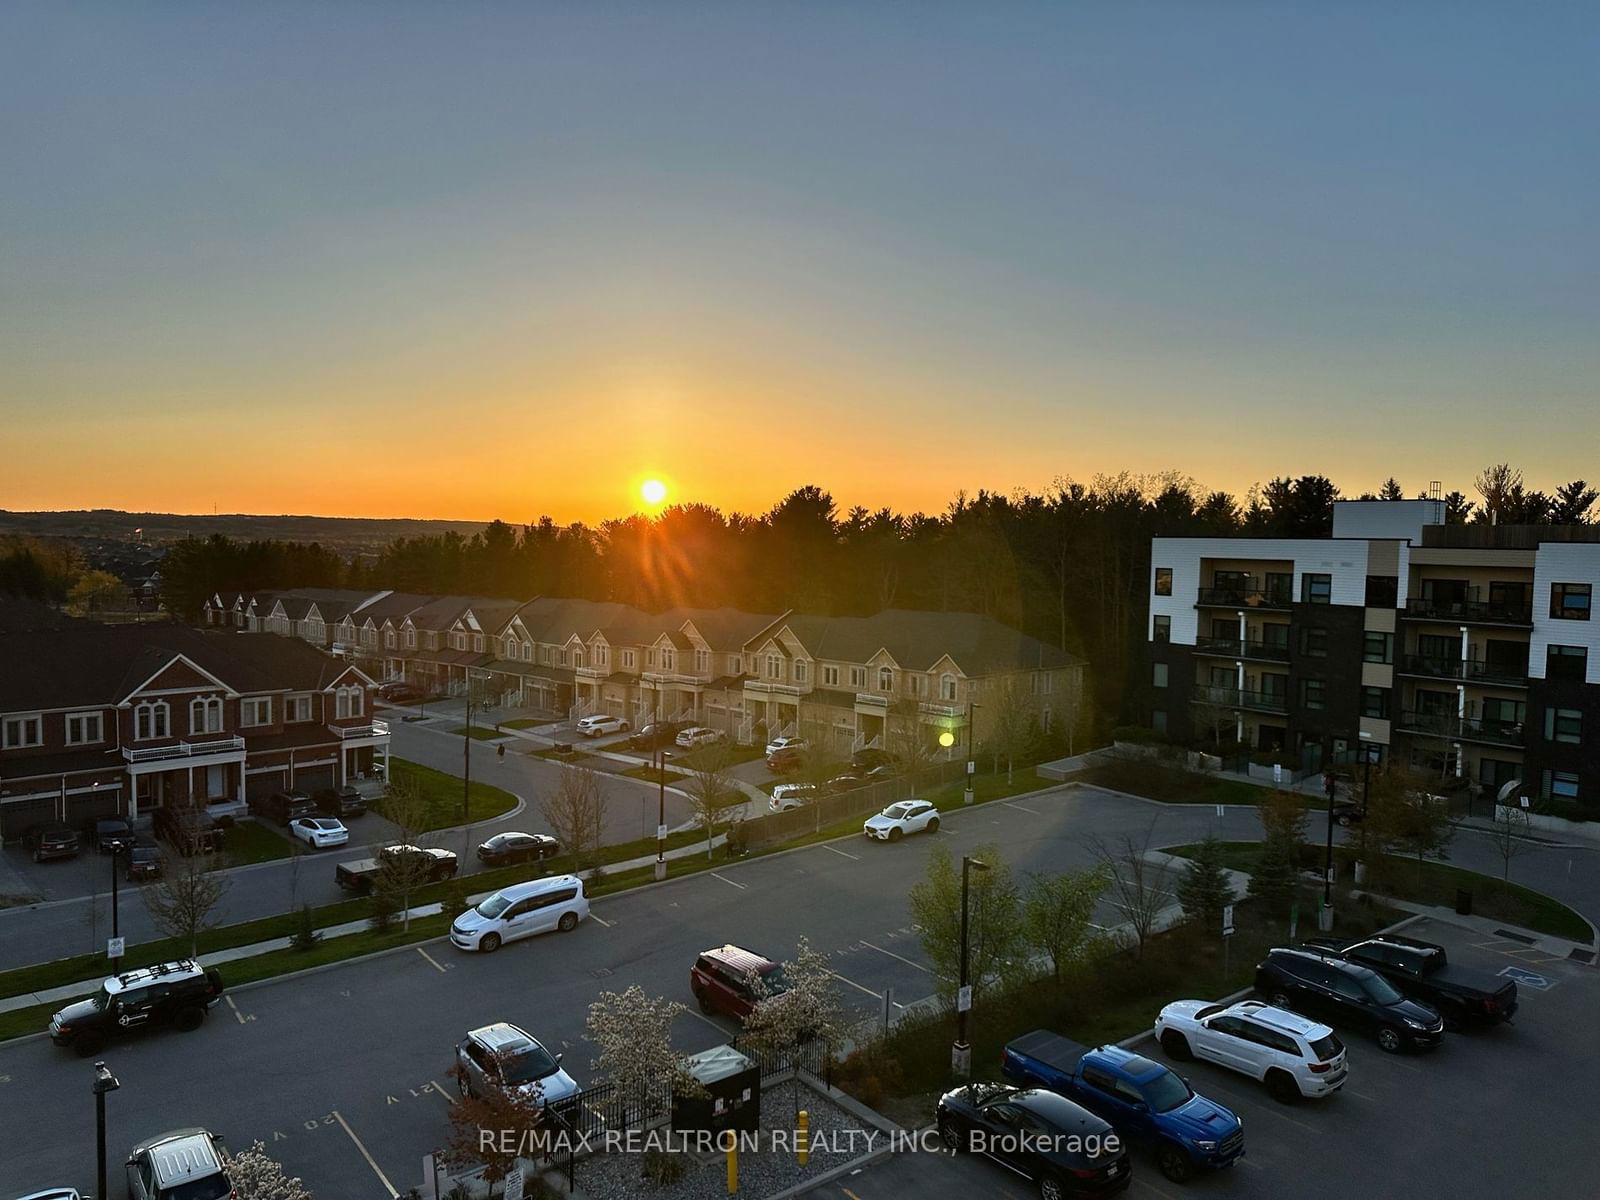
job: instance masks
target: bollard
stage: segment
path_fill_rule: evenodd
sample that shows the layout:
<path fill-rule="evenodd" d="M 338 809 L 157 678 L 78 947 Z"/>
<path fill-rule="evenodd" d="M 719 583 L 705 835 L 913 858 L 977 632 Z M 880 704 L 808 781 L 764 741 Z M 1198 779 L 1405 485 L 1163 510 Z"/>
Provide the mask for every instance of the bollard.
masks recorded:
<path fill-rule="evenodd" d="M 809 1157 L 809 1114 L 807 1110 L 800 1110 L 798 1114 L 798 1126 L 796 1146 L 798 1162 L 801 1167 L 807 1165 Z"/>
<path fill-rule="evenodd" d="M 726 1141 L 727 1191 L 730 1196 L 736 1194 L 738 1190 L 738 1170 L 737 1135 L 729 1129 L 726 1133 Z"/>

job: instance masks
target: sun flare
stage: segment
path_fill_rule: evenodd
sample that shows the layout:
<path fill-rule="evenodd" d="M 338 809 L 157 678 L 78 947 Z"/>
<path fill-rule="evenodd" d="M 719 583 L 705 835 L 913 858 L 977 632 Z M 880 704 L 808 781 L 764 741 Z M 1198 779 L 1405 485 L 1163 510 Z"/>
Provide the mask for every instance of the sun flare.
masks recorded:
<path fill-rule="evenodd" d="M 659 507 L 667 497 L 667 487 L 661 480 L 652 478 L 644 481 L 640 487 L 640 495 L 644 502 L 651 507 Z"/>

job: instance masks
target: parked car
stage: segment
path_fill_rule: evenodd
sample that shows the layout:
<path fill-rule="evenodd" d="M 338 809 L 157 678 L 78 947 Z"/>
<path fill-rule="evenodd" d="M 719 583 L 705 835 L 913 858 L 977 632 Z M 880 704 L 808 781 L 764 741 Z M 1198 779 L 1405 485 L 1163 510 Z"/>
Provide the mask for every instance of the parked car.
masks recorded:
<path fill-rule="evenodd" d="M 330 848 L 347 844 L 349 840 L 349 829 L 337 818 L 323 817 L 297 817 L 289 823 L 289 831 L 292 836 L 314 849 Z"/>
<path fill-rule="evenodd" d="M 808 742 L 804 737 L 796 736 L 781 736 L 771 739 L 765 746 L 765 753 L 769 757 L 784 750 L 805 750 L 808 746 Z"/>
<path fill-rule="evenodd" d="M 192 960 L 181 960 L 131 971 L 105 979 L 96 994 L 68 1005 L 53 1015 L 47 1031 L 55 1045 L 70 1046 L 82 1057 L 97 1053 L 112 1038 L 137 1031 L 171 1025 L 184 1032 L 198 1028 L 210 1008 L 220 1001 L 225 987 L 219 973 Z"/>
<path fill-rule="evenodd" d="M 492 953 L 506 942 L 553 930 L 570 933 L 590 913 L 581 878 L 573 875 L 564 875 L 513 885 L 493 893 L 477 905 L 458 916 L 451 926 L 450 940 L 457 948 Z"/>
<path fill-rule="evenodd" d="M 790 985 L 782 965 L 760 954 L 730 944 L 704 951 L 697 958 L 690 971 L 690 986 L 702 1012 L 709 1015 L 720 1013 L 742 1021 L 760 1000 L 787 991 Z"/>
<path fill-rule="evenodd" d="M 1346 1024 L 1372 1033 L 1381 1048 L 1391 1053 L 1437 1046 L 1443 1039 L 1444 1021 L 1433 1007 L 1405 998 L 1391 983 L 1368 968 L 1347 961 L 1327 951 L 1311 948 L 1272 948 L 1256 969 L 1255 990 L 1275 1007 L 1306 1013 L 1334 1024 Z"/>
<path fill-rule="evenodd" d="M 863 833 L 871 839 L 895 842 L 907 834 L 921 832 L 937 832 L 940 822 L 938 809 L 930 802 L 912 799 L 898 802 L 889 806 L 880 813 L 868 819 L 863 826 Z"/>
<path fill-rule="evenodd" d="M 692 749 L 726 740 L 726 733 L 706 727 L 691 726 L 680 731 L 675 738 L 675 743 L 678 747 Z"/>
<path fill-rule="evenodd" d="M 128 1200 L 226 1200 L 236 1194 L 222 1162 L 219 1137 L 201 1127 L 171 1131 L 146 1140 L 134 1146 L 126 1162 Z"/>
<path fill-rule="evenodd" d="M 866 771 L 881 766 L 900 767 L 900 759 L 898 755 L 877 748 L 864 748 L 853 752 L 850 765 L 858 770 Z"/>
<path fill-rule="evenodd" d="M 786 746 L 774 752 L 770 752 L 765 761 L 767 768 L 776 773 L 786 773 L 801 768 L 805 763 L 805 751 L 798 747 Z"/>
<path fill-rule="evenodd" d="M 406 681 L 390 681 L 380 685 L 377 692 L 379 698 L 393 704 L 404 704 L 415 703 L 423 699 L 425 694 L 421 687 Z"/>
<path fill-rule="evenodd" d="M 546 1105 L 570 1098 L 580 1091 L 575 1080 L 560 1067 L 562 1054 L 551 1055 L 539 1041 L 516 1026 L 502 1022 L 469 1031 L 456 1048 L 457 1083 L 463 1097 L 479 1094 L 492 1086 L 516 1092 Z"/>
<path fill-rule="evenodd" d="M 575 727 L 577 733 L 585 737 L 593 738 L 612 733 L 627 732 L 631 727 L 630 723 L 622 717 L 606 714 L 597 714 L 580 718 Z"/>
<path fill-rule="evenodd" d="M 520 863 L 537 862 L 557 856 L 560 852 L 560 845 L 557 839 L 548 835 L 517 832 L 502 832 L 491 837 L 477 847 L 477 858 L 487 866 L 496 867 Z"/>
<path fill-rule="evenodd" d="M 1198 1169 L 1220 1169 L 1230 1166 L 1245 1152 L 1242 1124 L 1230 1110 L 1192 1091 L 1187 1082 L 1165 1066 L 1118 1046 L 1103 1046 L 1092 1050 L 1046 1030 L 1038 1030 L 1007 1043 L 1002 1056 L 1002 1075 L 1021 1086 L 1047 1088 L 1081 1105 L 1110 1123 L 1125 1138 L 1152 1146 L 1161 1173 L 1174 1182 L 1184 1182 Z"/>
<path fill-rule="evenodd" d="M 156 810 L 153 822 L 155 830 L 186 857 L 199 853 L 214 853 L 222 848 L 225 833 L 219 823 L 203 810 L 167 805 Z"/>
<path fill-rule="evenodd" d="M 141 837 L 137 839 L 127 853 L 126 879 L 130 882 L 142 882 L 161 877 L 164 870 L 164 861 L 159 848 L 153 840 Z"/>
<path fill-rule="evenodd" d="M 46 1190 L 34 1192 L 18 1197 L 17 1200 L 81 1200 L 80 1194 L 75 1188 L 51 1188 Z"/>
<path fill-rule="evenodd" d="M 866 773 L 855 769 L 848 769 L 828 779 L 827 787 L 830 793 L 837 793 L 854 790 L 865 785 L 868 781 Z"/>
<path fill-rule="evenodd" d="M 1491 1025 L 1510 1020 L 1518 1008 L 1518 990 L 1515 982 L 1483 970 L 1452 966 L 1444 946 L 1393 934 L 1380 934 L 1352 944 L 1329 939 L 1311 939 L 1306 945 L 1338 955 L 1342 959 L 1372 969 L 1408 998 L 1428 1004 L 1442 1016 L 1448 1027 L 1457 1028 Z"/>
<path fill-rule="evenodd" d="M 1271 1096 L 1283 1102 L 1330 1095 L 1344 1085 L 1348 1073 L 1344 1045 L 1329 1027 L 1284 1009 L 1275 1008 L 1255 999 L 1229 1005 L 1184 999 L 1164 1006 L 1154 1024 L 1155 1036 L 1165 1052 L 1175 1060 L 1203 1059 L 1262 1081 Z"/>
<path fill-rule="evenodd" d="M 49 823 L 35 827 L 29 831 L 25 841 L 35 863 L 56 859 L 74 858 L 78 856 L 81 847 L 78 833 L 63 823 Z"/>
<path fill-rule="evenodd" d="M 336 866 L 336 881 L 341 888 L 359 894 L 366 894 L 373 891 L 386 861 L 402 862 L 414 860 L 420 864 L 418 875 L 435 882 L 452 877 L 458 872 L 458 860 L 454 852 L 440 848 L 426 848 L 407 845 L 395 845 L 380 849 L 374 857 L 341 863 Z"/>
<path fill-rule="evenodd" d="M 636 750 L 653 750 L 666 746 L 673 745 L 678 733 L 687 727 L 686 723 L 677 721 L 655 721 L 644 726 L 629 736 L 627 743 L 630 748 Z"/>
<path fill-rule="evenodd" d="M 779 784 L 773 788 L 769 801 L 769 811 L 780 812 L 815 802 L 819 790 L 815 784 L 797 783 L 799 784 Z"/>
<path fill-rule="evenodd" d="M 1044 1200 L 1057 1200 L 1068 1195 L 1113 1195 L 1126 1189 L 1132 1177 L 1126 1144 L 1108 1123 L 1069 1099 L 1044 1089 L 1021 1089 L 993 1082 L 967 1084 L 945 1093 L 936 1104 L 936 1121 L 941 1141 L 951 1152 L 980 1152 L 1037 1184 Z"/>
<path fill-rule="evenodd" d="M 93 820 L 85 831 L 98 854 L 107 854 L 120 847 L 125 849 L 134 843 L 135 837 L 131 824 L 121 817 L 111 817 Z"/>
<path fill-rule="evenodd" d="M 297 818 L 316 816 L 319 807 L 306 792 L 298 791 L 277 791 L 251 801 L 250 809 L 260 817 L 272 820 L 286 828 Z"/>
<path fill-rule="evenodd" d="M 340 818 L 362 816 L 369 810 L 366 799 L 354 786 L 346 785 L 341 787 L 321 789 L 313 796 L 316 807 L 323 813 Z"/>

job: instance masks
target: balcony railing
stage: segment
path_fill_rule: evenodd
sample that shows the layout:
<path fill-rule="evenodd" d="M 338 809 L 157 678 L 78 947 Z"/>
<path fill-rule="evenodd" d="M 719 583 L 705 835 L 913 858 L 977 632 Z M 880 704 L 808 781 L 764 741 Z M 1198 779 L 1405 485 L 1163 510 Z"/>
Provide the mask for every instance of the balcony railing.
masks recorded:
<path fill-rule="evenodd" d="M 1532 624 L 1532 602 L 1513 604 L 1467 600 L 1440 599 L 1415 597 L 1408 600 L 1406 610 L 1409 617 L 1443 621 L 1527 626 Z"/>
<path fill-rule="evenodd" d="M 124 760 L 129 763 L 155 761 L 172 758 L 186 758 L 221 753 L 244 751 L 245 745 L 243 737 L 233 736 L 201 742 L 180 741 L 160 746 L 137 748 L 123 747 Z"/>
<path fill-rule="evenodd" d="M 381 720 L 374 720 L 368 724 L 360 726 L 330 726 L 340 739 L 380 737 L 387 737 L 390 733 L 390 728 L 388 722 Z"/>
<path fill-rule="evenodd" d="M 1197 639 L 1196 649 L 1199 653 L 1239 658 L 1279 661 L 1289 661 L 1289 647 L 1285 644 L 1230 638 L 1202 637 Z"/>
<path fill-rule="evenodd" d="M 1474 683 L 1526 687 L 1528 678 L 1526 664 L 1491 663 L 1476 659 L 1408 654 L 1404 656 L 1401 665 L 1402 673 L 1435 678 L 1457 680 Z"/>
<path fill-rule="evenodd" d="M 1286 693 L 1253 691 L 1227 687 L 1196 685 L 1192 690 L 1191 698 L 1193 702 L 1232 708 L 1252 709 L 1282 713 L 1287 712 L 1288 697 Z"/>
<path fill-rule="evenodd" d="M 1473 717 L 1459 717 L 1454 714 L 1407 711 L 1402 713 L 1397 724 L 1402 731 L 1436 736 L 1458 740 L 1485 742 L 1498 745 L 1519 746 L 1523 744 L 1523 723 L 1519 722 Z"/>
<path fill-rule="evenodd" d="M 887 708 L 892 700 L 888 694 L 869 692 L 856 692 L 854 701 L 858 704 Z"/>
<path fill-rule="evenodd" d="M 1286 588 L 1233 587 L 1223 588 L 1199 588 L 1198 605 L 1243 608 L 1290 608 L 1292 604 L 1292 591 Z"/>

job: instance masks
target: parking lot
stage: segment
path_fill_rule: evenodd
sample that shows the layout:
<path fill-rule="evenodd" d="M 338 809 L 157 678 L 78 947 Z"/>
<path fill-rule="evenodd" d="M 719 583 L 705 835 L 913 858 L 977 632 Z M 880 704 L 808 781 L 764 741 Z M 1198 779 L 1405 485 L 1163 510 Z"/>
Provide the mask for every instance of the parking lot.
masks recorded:
<path fill-rule="evenodd" d="M 1600 972 L 1590 966 L 1546 957 L 1511 939 L 1494 939 L 1433 920 L 1409 925 L 1406 934 L 1446 945 L 1452 962 L 1494 971 L 1526 972 L 1519 980 L 1520 1007 L 1514 1023 L 1475 1033 L 1451 1033 L 1436 1053 L 1393 1057 L 1355 1035 L 1347 1036 L 1349 1072 L 1346 1088 L 1330 1099 L 1280 1106 L 1251 1080 L 1206 1062 L 1172 1063 L 1150 1039 L 1136 1048 L 1186 1075 L 1195 1090 L 1232 1109 L 1244 1122 L 1247 1150 L 1229 1171 L 1198 1177 L 1181 1189 L 1160 1175 L 1150 1155 L 1135 1148 L 1131 1197 L 1178 1200 L 1180 1195 L 1207 1195 L 1248 1200 L 1345 1200 L 1352 1196 L 1484 1197 L 1594 1195 L 1594 1166 L 1582 1149 L 1593 1141 L 1593 1111 L 1600 1089 L 1588 1065 L 1600 1057 L 1600 1029 L 1592 1018 L 1600 995 Z M 941 1154 L 905 1154 L 807 1194 L 841 1200 L 895 1200 L 906 1195 L 1032 1197 L 1037 1188 L 987 1159 Z M 1528 975 L 1547 981 L 1543 990 L 1528 982 Z"/>

